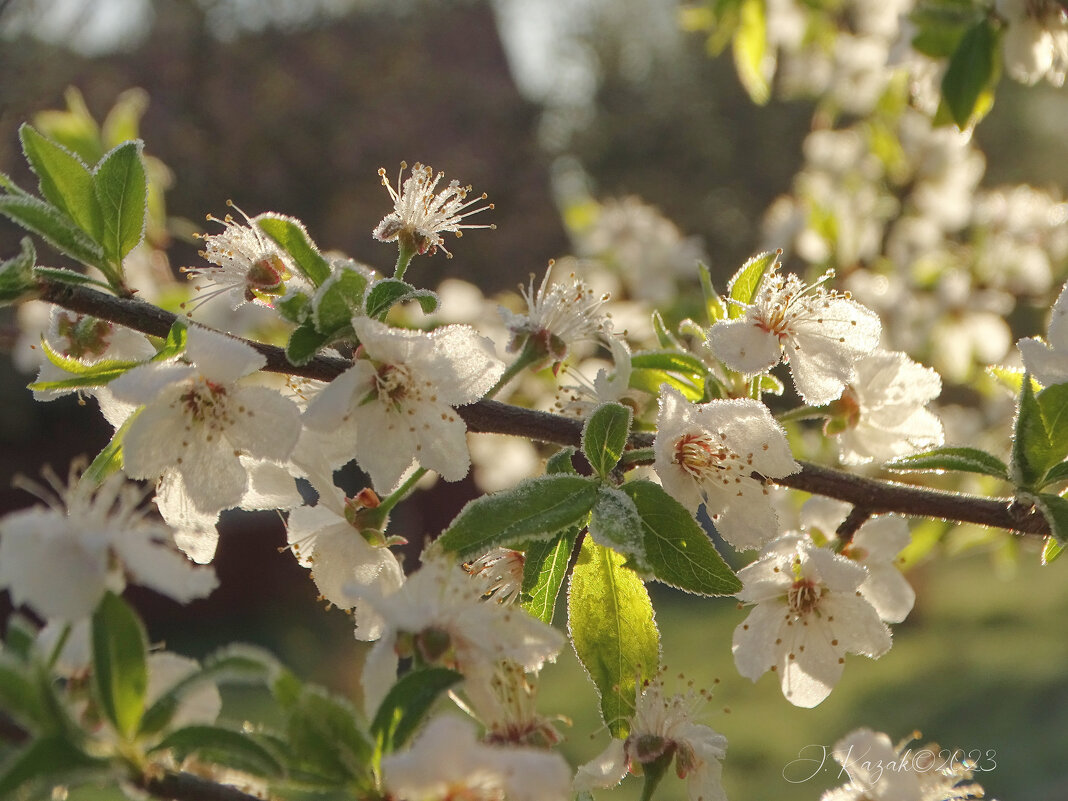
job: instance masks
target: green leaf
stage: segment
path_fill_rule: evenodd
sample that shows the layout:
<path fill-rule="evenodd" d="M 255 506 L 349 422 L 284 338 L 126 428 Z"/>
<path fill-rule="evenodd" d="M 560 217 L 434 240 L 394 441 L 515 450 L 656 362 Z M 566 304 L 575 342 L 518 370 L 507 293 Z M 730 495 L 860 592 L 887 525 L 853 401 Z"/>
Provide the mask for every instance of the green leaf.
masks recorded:
<path fill-rule="evenodd" d="M 990 21 L 985 17 L 965 32 L 949 61 L 941 85 L 943 98 L 956 125 L 962 130 L 967 128 L 978 109 L 981 95 L 996 79 L 996 61 L 998 36 Z"/>
<path fill-rule="evenodd" d="M 36 261 L 36 253 L 31 240 L 27 236 L 21 240 L 21 250 L 20 254 L 0 263 L 0 305 L 13 303 L 25 297 L 36 289 L 34 266 Z"/>
<path fill-rule="evenodd" d="M 677 373 L 692 378 L 696 381 L 704 377 L 708 372 L 706 365 L 697 356 L 678 350 L 666 350 L 644 351 L 632 355 L 631 366 L 636 369 L 646 369 Z"/>
<path fill-rule="evenodd" d="M 29 662 L 36 649 L 36 639 L 39 627 L 24 616 L 16 612 L 9 616 L 7 623 L 7 630 L 0 651 L 23 662 Z"/>
<path fill-rule="evenodd" d="M 312 300 L 305 293 L 295 290 L 274 301 L 274 306 L 285 319 L 298 325 L 306 321 L 312 312 Z"/>
<path fill-rule="evenodd" d="M 371 734 L 379 741 L 382 753 L 388 754 L 398 750 L 405 745 L 426 717 L 434 703 L 441 694 L 463 679 L 462 674 L 448 669 L 432 667 L 407 673 L 396 682 L 386 695 L 376 712 L 371 728 Z"/>
<path fill-rule="evenodd" d="M 694 382 L 675 373 L 661 370 L 639 368 L 632 370 L 628 384 L 629 387 L 652 395 L 658 395 L 662 384 L 667 384 L 676 389 L 690 401 L 701 401 L 704 397 L 705 390 L 703 381 Z"/>
<path fill-rule="evenodd" d="M 700 282 L 704 298 L 707 317 L 709 325 L 726 318 L 728 313 L 727 304 L 714 288 L 711 279 L 711 275 L 708 267 L 702 263 L 698 263 L 698 269 Z"/>
<path fill-rule="evenodd" d="M 38 694 L 38 687 L 30 674 L 30 666 L 16 664 L 7 654 L 5 644 L 5 651 L 0 653 L 0 707 L 5 715 L 25 729 L 31 732 L 39 731 L 43 727 L 45 715 L 44 709 Z"/>
<path fill-rule="evenodd" d="M 109 763 L 89 756 L 59 734 L 33 739 L 26 747 L 9 755 L 0 766 L 0 798 L 29 798 L 35 788 L 43 796 L 55 786 L 76 783 L 93 774 L 106 774 L 109 770 Z"/>
<path fill-rule="evenodd" d="M 116 265 L 121 265 L 123 259 L 144 237 L 147 202 L 147 181 L 142 156 L 143 143 L 138 141 L 121 144 L 107 153 L 94 170 L 94 190 L 100 206 L 102 217 L 102 233 L 100 240 L 107 258 Z"/>
<path fill-rule="evenodd" d="M 265 214 L 258 217 L 255 224 L 292 257 L 297 266 L 317 288 L 331 276 L 330 266 L 308 234 L 302 223 L 294 218 L 275 214 Z"/>
<path fill-rule="evenodd" d="M 522 603 L 523 608 L 529 613 L 547 624 L 552 624 L 558 595 L 563 583 L 579 531 L 576 526 L 562 531 L 549 541 L 536 541 L 530 544 L 525 551 L 524 572 L 522 591 L 530 599 Z"/>
<path fill-rule="evenodd" d="M 26 195 L 0 195 L 0 212 L 25 229 L 40 236 L 58 251 L 84 264 L 100 268 L 106 264 L 103 250 L 63 212 L 45 201 Z"/>
<path fill-rule="evenodd" d="M 623 557 L 597 544 L 588 536 L 584 541 L 570 581 L 568 599 L 569 630 L 575 652 L 599 693 L 602 716 L 612 736 L 623 740 L 629 732 L 629 719 L 634 713 L 638 686 L 655 675 L 659 665 L 659 634 L 654 622 L 653 608 L 644 584 L 636 574 L 623 566 Z"/>
<path fill-rule="evenodd" d="M 588 461 L 598 475 L 605 478 L 617 464 L 625 448 L 630 431 L 632 412 L 630 408 L 615 402 L 605 402 L 594 409 L 583 428 L 581 440 L 582 449 Z"/>
<path fill-rule="evenodd" d="M 668 328 L 659 311 L 653 310 L 651 317 L 653 326 L 660 348 L 680 350 L 681 344 Z"/>
<path fill-rule="evenodd" d="M 578 449 L 571 446 L 565 446 L 549 457 L 546 463 L 545 472 L 549 475 L 564 473 L 578 476 L 578 472 L 574 466 L 572 459 Z"/>
<path fill-rule="evenodd" d="M 179 764 L 191 755 L 196 754 L 205 762 L 222 766 L 259 776 L 273 778 L 281 777 L 285 771 L 280 759 L 253 736 L 240 731 L 212 725 L 192 725 L 172 731 L 148 752 L 153 753 L 170 749 Z"/>
<path fill-rule="evenodd" d="M 41 194 L 56 207 L 62 211 L 95 241 L 100 241 L 103 233 L 103 213 L 95 192 L 93 173 L 79 157 L 65 148 L 48 139 L 27 123 L 18 129 L 24 152 L 33 170 L 38 175 Z"/>
<path fill-rule="evenodd" d="M 1061 462 L 1048 470 L 1041 482 L 1043 487 L 1056 483 L 1068 481 L 1068 462 Z"/>
<path fill-rule="evenodd" d="M 1057 543 L 1062 547 L 1068 543 L 1068 500 L 1058 495 L 1047 493 L 1040 493 L 1035 496 L 1036 504 L 1049 524 L 1051 532 Z"/>
<path fill-rule="evenodd" d="M 122 442 L 126 433 L 134 420 L 138 417 L 143 409 L 143 407 L 134 411 L 115 432 L 111 439 L 108 443 L 93 460 L 84 472 L 82 477 L 98 485 L 103 483 L 108 477 L 122 469 Z"/>
<path fill-rule="evenodd" d="M 285 351 L 287 360 L 292 364 L 298 366 L 304 365 L 311 361 L 320 349 L 326 346 L 331 339 L 330 335 L 322 333 L 316 329 L 313 321 L 309 318 L 292 332 Z"/>
<path fill-rule="evenodd" d="M 630 497 L 615 487 L 602 486 L 596 505 L 592 509 L 588 526 L 589 535 L 597 543 L 628 557 L 626 565 L 643 575 L 648 575 L 652 570 L 646 561 L 641 523 L 636 507 Z"/>
<path fill-rule="evenodd" d="M 38 265 L 34 269 L 34 276 L 41 278 L 45 278 L 62 283 L 78 286 L 87 285 L 95 285 L 110 290 L 111 286 L 105 282 L 100 281 L 87 275 L 63 268 L 46 267 Z"/>
<path fill-rule="evenodd" d="M 143 624 L 134 611 L 116 594 L 107 592 L 92 616 L 92 656 L 94 689 L 102 711 L 123 739 L 130 740 L 137 731 L 144 711 L 147 676 L 146 656 L 147 640 Z"/>
<path fill-rule="evenodd" d="M 561 474 L 527 479 L 511 489 L 477 498 L 467 503 L 450 525 L 436 541 L 444 550 L 456 553 L 461 558 L 481 555 L 496 546 L 513 544 L 527 540 L 547 539 L 565 528 L 583 524 L 599 495 L 599 482 L 580 476 Z"/>
<path fill-rule="evenodd" d="M 728 306 L 728 316 L 732 319 L 738 318 L 744 315 L 743 305 L 750 304 L 754 297 L 766 272 L 774 267 L 782 251 L 769 251 L 757 255 L 748 260 L 734 275 L 728 284 L 729 301 Z"/>
<path fill-rule="evenodd" d="M 393 278 L 386 278 L 375 283 L 367 294 L 366 301 L 366 316 L 376 319 L 383 319 L 388 312 L 395 304 L 412 300 L 417 300 L 423 312 L 428 314 L 433 312 L 438 306 L 438 298 L 436 294 L 428 290 L 419 290 L 406 282 Z"/>
<path fill-rule="evenodd" d="M 333 335 L 342 330 L 351 330 L 352 316 L 358 312 L 362 313 L 368 282 L 367 277 L 357 270 L 345 266 L 334 271 L 319 287 L 312 300 L 312 318 L 316 327 L 321 333 Z"/>
<path fill-rule="evenodd" d="M 156 362 L 162 362 L 176 357 L 185 351 L 188 338 L 188 328 L 186 322 L 179 318 L 171 326 L 161 348 L 149 361 Z"/>
<path fill-rule="evenodd" d="M 360 715 L 347 701 L 316 688 L 305 687 L 291 710 L 287 726 L 287 734 L 291 749 L 286 755 L 288 763 L 305 774 L 304 781 L 317 779 L 323 784 L 336 786 L 343 783 L 366 781 L 371 767 L 373 750 Z"/>
<path fill-rule="evenodd" d="M 54 350 L 43 338 L 40 346 L 47 359 L 54 365 L 64 371 L 73 374 L 72 378 L 31 383 L 28 388 L 34 391 L 42 391 L 88 387 L 103 386 L 141 363 L 134 361 L 104 359 L 90 364 L 75 358 L 66 356 Z"/>
<path fill-rule="evenodd" d="M 1008 481 L 1008 467 L 1002 460 L 982 450 L 968 447 L 942 447 L 918 454 L 898 458 L 886 464 L 887 469 L 903 472 L 908 471 L 925 471 L 929 472 L 960 471 L 989 475 Z"/>
<path fill-rule="evenodd" d="M 1047 536 L 1044 541 L 1043 549 L 1040 561 L 1043 566 L 1051 564 L 1054 561 L 1063 553 L 1064 546 L 1059 543 L 1055 537 L 1051 536 Z"/>
<path fill-rule="evenodd" d="M 1040 486 L 1048 471 L 1063 461 L 1068 454 L 1068 385 L 1056 385 L 1047 388 L 1035 395 L 1031 381 L 1024 376 L 1018 401 L 1012 448 L 1011 478 L 1018 487 L 1029 490 Z"/>
<path fill-rule="evenodd" d="M 739 23 L 733 39 L 733 54 L 736 71 L 743 86 L 755 104 L 762 105 L 770 99 L 770 86 L 765 71 L 765 61 L 768 57 L 767 46 L 767 27 L 763 0 L 741 0 L 739 7 Z"/>
<path fill-rule="evenodd" d="M 644 552 L 653 574 L 661 582 L 688 592 L 711 596 L 733 595 L 741 589 L 741 583 L 711 542 L 703 529 L 686 508 L 665 492 L 661 486 L 649 481 L 641 480 L 627 483 L 620 488 L 634 501 L 641 523 L 644 539 Z"/>

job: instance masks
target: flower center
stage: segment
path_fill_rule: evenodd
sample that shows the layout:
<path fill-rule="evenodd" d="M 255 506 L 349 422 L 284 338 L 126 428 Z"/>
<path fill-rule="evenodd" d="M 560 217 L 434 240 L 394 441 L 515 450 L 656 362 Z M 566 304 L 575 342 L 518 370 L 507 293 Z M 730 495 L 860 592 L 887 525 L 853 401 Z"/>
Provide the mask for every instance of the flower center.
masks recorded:
<path fill-rule="evenodd" d="M 284 264 L 278 254 L 270 254 L 254 262 L 250 267 L 246 275 L 246 293 L 265 292 L 277 292 L 282 288 L 284 279 L 289 275 Z"/>
<path fill-rule="evenodd" d="M 408 396 L 412 383 L 411 374 L 405 365 L 398 365 L 384 364 L 378 367 L 375 377 L 375 389 L 379 401 L 387 406 L 392 406 L 399 409 L 400 403 Z"/>
<path fill-rule="evenodd" d="M 219 419 L 224 415 L 227 393 L 226 387 L 207 380 L 201 379 L 194 383 L 192 387 L 179 398 L 182 403 L 189 417 L 197 422 L 202 422 Z"/>
<path fill-rule="evenodd" d="M 716 444 L 708 434 L 688 434 L 675 441 L 673 461 L 698 482 L 702 482 L 719 477 L 720 471 L 731 469 L 724 463 L 733 456 L 737 458 L 731 449 L 722 444 Z"/>
<path fill-rule="evenodd" d="M 791 610 L 800 616 L 805 616 L 817 609 L 824 591 L 822 587 L 808 579 L 801 579 L 794 582 L 788 592 L 787 597 Z"/>

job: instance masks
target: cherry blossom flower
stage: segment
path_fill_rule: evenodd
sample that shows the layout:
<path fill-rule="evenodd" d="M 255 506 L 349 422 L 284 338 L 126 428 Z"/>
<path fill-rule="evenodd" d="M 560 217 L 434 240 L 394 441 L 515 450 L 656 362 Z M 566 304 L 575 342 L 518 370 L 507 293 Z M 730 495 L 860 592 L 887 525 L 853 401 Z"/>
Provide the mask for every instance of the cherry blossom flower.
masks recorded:
<path fill-rule="evenodd" d="M 661 676 L 646 685 L 637 699 L 629 735 L 625 740 L 613 740 L 606 751 L 589 763 L 580 767 L 574 781 L 573 789 L 577 792 L 616 786 L 632 768 L 673 757 L 677 775 L 688 780 L 688 793 L 691 801 L 726 801 L 726 795 L 721 783 L 722 768 L 721 761 L 726 754 L 727 738 L 705 725 L 694 722 L 694 718 L 707 699 L 705 694 L 692 691 L 667 697 L 664 692 Z"/>
<path fill-rule="evenodd" d="M 882 620 L 888 623 L 901 623 L 907 616 L 915 603 L 915 591 L 895 564 L 896 556 L 912 542 L 908 524 L 903 518 L 893 515 L 880 515 L 867 520 L 856 531 L 850 541 L 838 550 L 841 555 L 867 568 L 868 574 L 858 591 L 875 609 Z M 836 529 L 845 519 L 851 508 L 849 504 L 821 496 L 813 496 L 801 508 L 801 527 L 819 544 L 837 545 Z"/>
<path fill-rule="evenodd" d="M 552 720 L 539 714 L 536 708 L 538 685 L 537 674 L 527 673 L 521 665 L 503 659 L 495 665 L 491 673 L 476 677 L 472 676 L 464 685 L 464 694 L 469 704 L 463 704 L 454 694 L 453 699 L 482 723 L 486 730 L 485 742 L 550 748 L 562 741 L 563 737 Z"/>
<path fill-rule="evenodd" d="M 477 740 L 473 723 L 454 717 L 440 716 L 430 720 L 408 750 L 385 756 L 382 760 L 383 781 L 390 797 L 403 801 L 453 801 L 458 798 L 473 801 L 566 801 L 570 798 L 569 767 L 561 755 L 532 747 L 509 747 L 482 743 Z"/>
<path fill-rule="evenodd" d="M 431 557 L 401 585 L 395 588 L 374 584 L 348 583 L 344 591 L 367 605 L 385 621 L 381 638 L 374 644 L 366 660 L 362 678 L 367 709 L 372 713 L 395 680 L 399 654 L 414 656 L 418 661 L 452 668 L 468 676 L 487 677 L 499 660 L 510 660 L 528 671 L 538 670 L 546 660 L 552 661 L 564 643 L 559 632 L 515 606 L 483 601 L 482 589 L 464 570 L 440 557 Z"/>
<path fill-rule="evenodd" d="M 745 305 L 743 317 L 716 322 L 709 331 L 709 341 L 716 355 L 730 368 L 751 376 L 770 370 L 781 360 L 789 363 L 795 387 L 802 398 L 809 405 L 821 405 L 839 398 L 846 384 L 855 379 L 855 364 L 859 358 L 876 348 L 882 327 L 876 314 L 848 297 L 826 289 L 822 285 L 832 274 L 811 285 L 806 285 L 795 275 L 783 276 L 773 267 L 765 274 L 751 304 Z"/>
<path fill-rule="evenodd" d="M 506 326 L 513 336 L 508 350 L 517 351 L 526 346 L 532 347 L 542 363 L 550 362 L 557 366 L 566 359 L 572 346 L 578 342 L 611 332 L 610 318 L 599 309 L 609 300 L 608 294 L 597 296 L 586 282 L 571 274 L 568 282 L 550 282 L 553 264 L 551 262 L 539 287 L 535 291 L 533 275 L 528 288 L 519 288 L 528 309 L 525 314 L 516 314 L 501 306 L 500 312 Z"/>
<path fill-rule="evenodd" d="M 1053 307 L 1045 341 L 1035 337 L 1023 339 L 1017 343 L 1026 369 L 1037 381 L 1046 386 L 1064 383 L 1068 383 L 1068 308 L 1068 283 L 1062 289 Z"/>
<path fill-rule="evenodd" d="M 1068 10 L 1054 0 L 995 0 L 996 11 L 1009 22 L 1004 38 L 1004 61 L 1009 74 L 1018 81 L 1033 85 L 1045 77 L 1053 86 L 1062 86 L 1068 69 Z"/>
<path fill-rule="evenodd" d="M 45 473 L 51 491 L 22 480 L 21 484 L 47 502 L 48 508 L 34 507 L 9 514 L 0 521 L 0 587 L 8 589 L 15 604 L 27 604 L 45 619 L 73 622 L 90 616 L 107 590 L 121 592 L 128 581 L 146 587 L 183 603 L 209 595 L 217 585 L 213 569 L 196 567 L 175 549 L 170 529 L 147 519 L 141 505 L 145 492 L 116 474 L 99 486 L 72 471 L 67 488 L 62 486 L 55 474 Z"/>
<path fill-rule="evenodd" d="M 913 362 L 905 353 L 876 350 L 857 360 L 855 377 L 831 408 L 836 417 L 830 424 L 843 426 L 840 432 L 828 428 L 827 433 L 836 434 L 842 460 L 845 464 L 861 464 L 877 461 L 881 462 L 940 446 L 944 441 L 944 432 L 941 420 L 924 406 L 941 393 L 941 380 L 936 371 Z"/>
<path fill-rule="evenodd" d="M 661 390 L 658 429 L 654 442 L 655 469 L 666 491 L 694 514 L 703 502 L 721 535 L 738 549 L 755 548 L 778 534 L 778 520 L 761 476 L 776 478 L 792 474 L 799 469 L 791 454 L 783 429 L 776 423 L 765 405 L 749 399 L 715 400 L 705 404 L 690 404 L 679 391 L 665 385 Z"/>
<path fill-rule="evenodd" d="M 409 247 L 419 254 L 435 253 L 439 247 L 450 259 L 452 254 L 445 248 L 441 232 L 452 232 L 461 237 L 463 229 L 480 228 L 495 228 L 495 224 L 477 225 L 462 222 L 465 218 L 494 207 L 490 202 L 471 209 L 488 197 L 485 193 L 472 200 L 466 200 L 471 186 L 461 187 L 455 179 L 435 195 L 435 190 L 444 173 L 434 173 L 431 167 L 416 163 L 410 176 L 402 182 L 400 177 L 407 165 L 402 161 L 397 183 L 402 188 L 399 193 L 391 184 L 383 167 L 378 172 L 394 203 L 394 210 L 381 220 L 373 232 L 374 238 L 383 242 L 396 241 L 403 246 Z"/>
<path fill-rule="evenodd" d="M 868 574 L 865 568 L 856 562 L 815 545 L 805 537 L 788 534 L 767 546 L 761 558 L 738 572 L 744 586 L 737 596 L 742 602 L 756 604 L 745 621 L 735 629 L 732 648 L 738 672 L 754 681 L 769 670 L 778 673 L 784 697 L 798 707 L 813 707 L 824 701 L 840 678 L 846 652 L 877 658 L 891 647 L 891 634 L 872 604 L 858 593 Z"/>
<path fill-rule="evenodd" d="M 205 246 L 199 255 L 216 266 L 208 268 L 182 268 L 189 278 L 203 281 L 195 287 L 198 292 L 206 288 L 212 287 L 197 299 L 199 304 L 219 296 L 226 297 L 231 308 L 236 309 L 246 303 L 258 301 L 265 305 L 271 305 L 271 299 L 285 294 L 288 280 L 301 274 L 294 266 L 290 255 L 259 228 L 258 221 L 268 216 L 278 218 L 277 214 L 249 216 L 229 200 L 226 204 L 238 210 L 248 225 L 238 222 L 228 213 L 222 220 L 208 214 L 207 220 L 222 224 L 225 228 L 220 234 L 196 235 L 204 240 Z M 300 222 L 286 217 L 299 226 Z"/>
<path fill-rule="evenodd" d="M 490 599 L 502 604 L 508 604 L 518 599 L 521 593 L 525 561 L 524 552 L 502 547 L 496 547 L 472 562 L 464 564 L 464 568 L 479 585 L 484 598 Z"/>
<path fill-rule="evenodd" d="M 292 401 L 268 387 L 238 385 L 238 380 L 261 369 L 266 359 L 247 344 L 194 324 L 189 327 L 186 357 L 190 363 L 154 363 L 135 367 L 109 385 L 118 400 L 145 405 L 130 423 L 123 441 L 124 471 L 133 478 L 153 479 L 178 475 L 182 481 L 175 486 L 202 515 L 209 515 L 238 505 L 249 488 L 249 468 L 242 461 L 242 455 L 278 463 L 288 460 L 301 431 L 299 410 Z"/>
<path fill-rule="evenodd" d="M 895 747 L 886 734 L 862 727 L 847 735 L 835 744 L 832 754 L 850 780 L 846 785 L 824 792 L 819 801 L 965 801 L 984 798 L 984 790 L 971 780 L 971 768 L 963 761 L 945 757 L 949 752 L 935 744 L 929 744 L 913 751 L 906 741 Z"/>
<path fill-rule="evenodd" d="M 466 476 L 470 463 L 466 440 L 466 425 L 452 407 L 478 401 L 497 381 L 505 368 L 493 353 L 493 344 L 465 325 L 446 325 L 428 334 L 418 331 L 395 329 L 368 318 L 355 317 L 352 325 L 362 345 L 354 366 L 330 383 L 309 405 L 303 417 L 307 426 L 316 431 L 331 432 L 336 441 L 354 448 L 356 460 L 380 491 L 393 489 L 413 461 L 453 482 Z"/>

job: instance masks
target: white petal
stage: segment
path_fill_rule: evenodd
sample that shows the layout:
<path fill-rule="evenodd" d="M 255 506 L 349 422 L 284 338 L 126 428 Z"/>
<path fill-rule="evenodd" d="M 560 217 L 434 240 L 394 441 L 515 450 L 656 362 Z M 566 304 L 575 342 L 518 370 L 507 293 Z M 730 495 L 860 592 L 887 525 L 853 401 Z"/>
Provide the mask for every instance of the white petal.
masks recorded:
<path fill-rule="evenodd" d="M 448 325 L 437 329 L 430 334 L 434 345 L 434 363 L 419 365 L 435 383 L 441 402 L 451 405 L 463 405 L 480 399 L 494 386 L 504 372 L 504 364 L 496 357 L 493 343 L 488 339 L 477 334 L 472 327 L 460 325 Z"/>
<path fill-rule="evenodd" d="M 833 617 L 833 631 L 841 646 L 849 652 L 877 658 L 887 652 L 892 644 L 891 633 L 871 604 L 861 597 L 839 593 L 829 593 L 821 602 L 821 608 L 829 617 Z"/>
<path fill-rule="evenodd" d="M 374 369 L 365 361 L 360 361 L 337 377 L 312 399 L 304 414 L 305 424 L 312 430 L 330 432 L 342 423 L 362 400 L 362 395 L 374 388 Z"/>
<path fill-rule="evenodd" d="M 599 755 L 589 762 L 579 767 L 573 782 L 572 788 L 575 793 L 588 792 L 594 789 L 603 789 L 617 786 L 627 774 L 628 768 L 623 740 L 613 739 L 607 748 Z"/>
<path fill-rule="evenodd" d="M 266 366 L 266 358 L 249 345 L 234 338 L 199 325 L 189 325 L 186 355 L 196 366 L 201 375 L 213 382 L 221 384 L 229 384 Z"/>
<path fill-rule="evenodd" d="M 301 427 L 300 414 L 296 404 L 276 391 L 266 387 L 252 386 L 236 388 L 228 400 L 228 425 L 225 432 L 226 436 L 234 446 L 257 458 L 281 462 L 288 459 L 299 438 Z"/>
<path fill-rule="evenodd" d="M 716 357 L 732 369 L 750 376 L 770 370 L 780 361 L 782 350 L 777 336 L 763 329 L 747 318 L 743 317 L 738 319 L 716 322 L 709 331 L 709 342 Z"/>
<path fill-rule="evenodd" d="M 782 691 L 785 698 L 797 707 L 812 708 L 825 700 L 841 677 L 843 666 L 841 660 L 844 648 L 831 644 L 832 636 L 825 625 L 817 620 L 805 627 L 800 620 L 784 631 L 784 641 L 778 664 Z"/>
<path fill-rule="evenodd" d="M 907 580 L 893 564 L 885 562 L 868 564 L 869 577 L 861 586 L 860 591 L 866 601 L 872 605 L 881 619 L 890 623 L 900 623 L 906 618 L 913 608 L 915 600 L 915 592 Z"/>
<path fill-rule="evenodd" d="M 1045 386 L 1049 386 L 1062 383 L 1068 383 L 1068 351 L 1055 349 L 1035 338 L 1021 339 L 1017 344 L 1026 369 L 1034 378 Z"/>
<path fill-rule="evenodd" d="M 418 428 L 418 433 L 415 458 L 421 466 L 436 471 L 447 481 L 460 481 L 467 475 L 470 465 L 466 436 L 467 431 L 466 424 L 448 405 L 424 403 L 416 407 L 413 422 Z"/>
<path fill-rule="evenodd" d="M 732 651 L 738 672 L 745 677 L 755 681 L 778 662 L 779 647 L 776 642 L 785 626 L 787 611 L 785 604 L 763 603 L 753 608 L 746 620 L 735 629 L 732 641 Z"/>
<path fill-rule="evenodd" d="M 249 486 L 240 503 L 240 508 L 250 510 L 288 509 L 301 504 L 302 500 L 293 477 L 285 468 L 267 461 L 260 461 L 243 456 L 239 459 L 249 475 Z"/>
<path fill-rule="evenodd" d="M 147 587 L 180 603 L 188 603 L 194 599 L 207 597 L 218 585 L 214 569 L 196 566 L 183 555 L 160 543 L 151 542 L 142 532 L 125 532 L 125 536 L 116 541 L 116 550 L 123 560 L 133 583 Z"/>
<path fill-rule="evenodd" d="M 239 504 L 248 487 L 248 475 L 237 454 L 225 441 L 216 440 L 212 442 L 191 442 L 184 459 L 177 469 L 181 474 L 187 495 L 196 508 L 207 514 L 235 507 Z"/>
<path fill-rule="evenodd" d="M 174 543 L 196 563 L 207 564 L 213 560 L 219 536 L 216 526 L 219 516 L 218 512 L 207 514 L 194 507 L 187 493 L 180 473 L 176 471 L 168 471 L 159 482 L 154 500 L 163 518 L 174 531 Z"/>
<path fill-rule="evenodd" d="M 741 484 L 736 484 L 720 507 L 720 511 L 713 518 L 716 529 L 732 546 L 739 550 L 758 548 L 780 534 L 778 519 L 770 498 L 765 493 L 764 487 L 759 482 L 743 480 Z"/>
<path fill-rule="evenodd" d="M 370 477 L 375 488 L 384 494 L 393 489 L 414 459 L 417 443 L 409 424 L 396 413 L 385 409 L 376 400 L 357 409 L 354 413 L 360 433 L 356 448 L 356 458 L 360 466 Z"/>
<path fill-rule="evenodd" d="M 194 377 L 197 373 L 196 369 L 187 365 L 174 363 L 150 363 L 135 367 L 108 384 L 108 388 L 117 400 L 136 405 L 143 405 L 151 402 L 169 386 L 180 381 Z"/>
<path fill-rule="evenodd" d="M 360 676 L 361 685 L 363 692 L 363 708 L 368 720 L 373 720 L 378 709 L 386 695 L 397 679 L 398 659 L 395 650 L 395 635 L 391 632 L 377 641 L 366 656 Z"/>
<path fill-rule="evenodd" d="M 154 479 L 173 466 L 179 458 L 184 458 L 188 448 L 187 420 L 175 396 L 173 405 L 166 396 L 146 406 L 130 424 L 123 441 L 123 470 L 131 478 Z"/>

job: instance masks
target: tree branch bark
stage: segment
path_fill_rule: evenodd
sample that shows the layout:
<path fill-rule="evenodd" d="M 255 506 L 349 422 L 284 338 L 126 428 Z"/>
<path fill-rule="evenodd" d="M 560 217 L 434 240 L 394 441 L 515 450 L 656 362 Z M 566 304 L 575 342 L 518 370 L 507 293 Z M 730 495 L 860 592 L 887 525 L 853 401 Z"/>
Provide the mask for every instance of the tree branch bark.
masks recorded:
<path fill-rule="evenodd" d="M 793 475 L 769 480 L 776 484 L 848 502 L 870 514 L 893 513 L 982 525 L 1027 534 L 1044 536 L 1050 533 L 1048 523 L 1036 508 L 1021 505 L 1013 498 L 993 498 L 944 491 L 860 476 L 837 469 L 801 462 L 801 470 Z M 153 336 L 165 337 L 178 316 L 139 300 L 114 297 L 90 288 L 41 279 L 39 283 L 41 299 L 72 311 L 109 320 Z M 456 409 L 471 431 L 522 436 L 554 444 L 579 446 L 582 426 L 581 421 L 535 410 L 530 410 L 491 400 L 483 400 Z M 242 339 L 267 359 L 266 370 L 329 382 L 350 366 L 348 360 L 320 355 L 301 367 L 289 364 L 282 348 Z M 640 433 L 631 436 L 632 447 L 648 447 L 652 441 L 651 434 Z"/>

